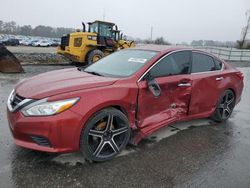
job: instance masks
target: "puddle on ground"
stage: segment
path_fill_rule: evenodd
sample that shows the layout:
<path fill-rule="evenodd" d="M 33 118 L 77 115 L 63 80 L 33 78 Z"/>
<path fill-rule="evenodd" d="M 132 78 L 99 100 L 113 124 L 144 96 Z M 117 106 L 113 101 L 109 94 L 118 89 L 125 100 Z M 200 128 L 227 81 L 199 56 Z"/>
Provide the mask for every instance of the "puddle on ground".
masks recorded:
<path fill-rule="evenodd" d="M 175 134 L 180 131 L 201 126 L 211 125 L 213 121 L 209 119 L 196 119 L 198 120 L 194 120 L 186 122 L 181 122 L 173 124 L 169 126 L 165 127 L 154 133 L 145 139 L 148 139 L 152 141 L 158 142 L 163 139 L 171 136 Z"/>
<path fill-rule="evenodd" d="M 83 159 L 83 155 L 79 152 L 75 153 L 61 154 L 60 155 L 52 159 L 52 161 L 56 162 L 57 163 L 63 164 L 67 164 L 71 166 L 74 166 L 78 164 L 79 163 L 84 164 L 86 162 L 84 158 Z"/>
<path fill-rule="evenodd" d="M 144 139 L 146 144 L 146 145 L 151 147 L 156 143 L 181 131 L 185 130 L 189 128 L 193 128 L 201 126 L 211 125 L 212 121 L 208 119 L 199 119 L 197 120 L 192 120 L 192 121 L 176 123 L 161 129 L 148 137 Z M 66 165 L 74 166 L 78 164 L 82 164 L 86 163 L 81 153 L 82 152 L 76 152 L 77 153 L 62 154 L 52 159 L 54 162 Z M 120 153 L 117 157 L 125 156 L 135 152 L 140 149 L 140 143 L 138 147 L 131 147 L 129 146 Z"/>

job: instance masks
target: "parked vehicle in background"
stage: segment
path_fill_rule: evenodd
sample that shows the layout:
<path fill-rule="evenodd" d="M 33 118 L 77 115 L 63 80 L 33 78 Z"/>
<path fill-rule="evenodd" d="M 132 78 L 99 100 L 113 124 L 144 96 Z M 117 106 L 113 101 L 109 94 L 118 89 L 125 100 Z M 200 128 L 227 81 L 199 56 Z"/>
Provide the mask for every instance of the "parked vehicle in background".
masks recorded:
<path fill-rule="evenodd" d="M 20 43 L 20 45 L 29 46 L 33 43 L 32 42 L 31 40 L 21 40 Z"/>
<path fill-rule="evenodd" d="M 10 46 L 18 46 L 19 44 L 19 40 L 17 39 L 9 39 L 7 40 L 2 42 L 3 45 Z"/>
<path fill-rule="evenodd" d="M 39 40 L 32 40 L 30 46 L 35 46 L 38 41 Z"/>
<path fill-rule="evenodd" d="M 0 39 L 0 44 L 3 45 L 4 41 L 7 41 L 3 39 Z"/>
<path fill-rule="evenodd" d="M 51 46 L 56 47 L 60 45 L 60 40 L 57 40 L 55 39 L 50 42 L 51 44 Z"/>
<path fill-rule="evenodd" d="M 49 47 L 50 45 L 51 44 L 47 41 L 43 40 L 44 41 L 37 41 L 32 43 L 32 46 L 39 47 Z"/>
<path fill-rule="evenodd" d="M 49 152 L 72 152 L 81 150 L 86 159 L 97 161 L 103 161 L 111 159 L 121 152 L 129 141 L 135 145 L 142 139 L 163 127 L 178 121 L 185 121 L 193 119 L 210 117 L 218 122 L 226 121 L 231 115 L 236 104 L 240 103 L 243 86 L 243 74 L 238 70 L 214 56 L 202 51 L 183 48 L 159 46 L 141 46 L 112 53 L 86 68 L 70 68 L 41 74 L 26 80 L 17 85 L 10 95 L 7 103 L 8 109 L 7 111 L 10 129 L 17 145 L 27 148 Z"/>
<path fill-rule="evenodd" d="M 53 46 L 55 47 L 60 45 L 61 39 L 59 38 L 51 38 L 35 36 L 30 36 L 16 35 L 4 34 L 0 34 L 0 44 L 9 45 L 16 45 L 18 44 L 10 44 L 11 40 L 19 40 L 19 45 L 28 46 Z M 10 43 L 9 41 L 10 39 Z M 13 43 L 13 41 L 11 42 Z"/>
<path fill-rule="evenodd" d="M 51 43 L 47 41 L 40 41 L 39 46 L 43 47 L 47 47 L 51 46 Z"/>

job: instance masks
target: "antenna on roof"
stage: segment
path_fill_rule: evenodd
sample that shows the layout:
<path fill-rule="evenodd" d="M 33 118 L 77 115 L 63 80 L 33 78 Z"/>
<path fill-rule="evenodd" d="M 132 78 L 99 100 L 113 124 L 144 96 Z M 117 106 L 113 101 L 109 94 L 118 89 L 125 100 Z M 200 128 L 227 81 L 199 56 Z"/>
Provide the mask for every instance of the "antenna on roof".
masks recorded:
<path fill-rule="evenodd" d="M 106 17 L 105 12 L 105 7 L 103 10 L 103 21 L 105 21 L 105 15 Z"/>

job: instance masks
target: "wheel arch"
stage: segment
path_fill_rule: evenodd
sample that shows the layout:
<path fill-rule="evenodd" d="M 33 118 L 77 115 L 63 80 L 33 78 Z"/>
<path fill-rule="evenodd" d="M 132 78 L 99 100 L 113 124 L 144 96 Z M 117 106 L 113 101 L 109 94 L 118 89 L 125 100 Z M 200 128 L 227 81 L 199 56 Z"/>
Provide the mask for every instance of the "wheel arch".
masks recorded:
<path fill-rule="evenodd" d="M 128 114 L 126 107 L 125 107 L 120 104 L 108 104 L 106 105 L 102 105 L 94 107 L 92 109 L 83 123 L 82 128 L 84 128 L 85 124 L 97 113 L 102 110 L 110 108 L 112 108 L 116 109 L 120 111 L 129 119 Z"/>
<path fill-rule="evenodd" d="M 109 107 L 107 108 L 114 108 L 120 111 L 124 114 L 125 114 L 128 119 L 128 114 L 126 108 L 123 107 L 119 105 L 113 105 L 112 107 L 112 105 Z"/>

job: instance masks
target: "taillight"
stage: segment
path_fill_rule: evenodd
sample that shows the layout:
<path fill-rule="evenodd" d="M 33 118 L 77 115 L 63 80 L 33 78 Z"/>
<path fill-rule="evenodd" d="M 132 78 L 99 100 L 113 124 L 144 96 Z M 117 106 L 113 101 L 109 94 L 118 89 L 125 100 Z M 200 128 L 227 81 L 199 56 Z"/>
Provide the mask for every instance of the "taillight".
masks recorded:
<path fill-rule="evenodd" d="M 241 79 L 239 80 L 244 80 L 244 77 L 243 73 L 239 71 L 240 72 L 236 72 L 237 77 Z"/>

